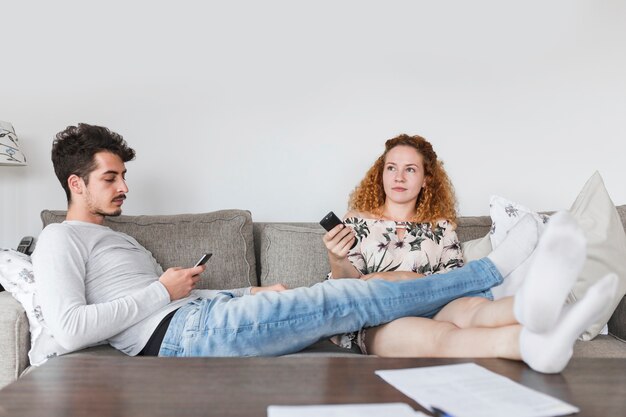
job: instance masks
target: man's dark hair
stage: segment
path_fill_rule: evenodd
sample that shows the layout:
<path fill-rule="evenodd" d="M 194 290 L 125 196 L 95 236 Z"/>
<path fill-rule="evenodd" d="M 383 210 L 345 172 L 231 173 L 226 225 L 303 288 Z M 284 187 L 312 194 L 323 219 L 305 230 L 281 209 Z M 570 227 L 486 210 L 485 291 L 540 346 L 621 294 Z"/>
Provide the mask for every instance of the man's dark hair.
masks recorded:
<path fill-rule="evenodd" d="M 64 130 L 56 134 L 56 138 L 53 142 L 51 157 L 56 175 L 65 191 L 68 203 L 71 203 L 71 195 L 67 180 L 72 175 L 78 175 L 87 185 L 91 171 L 96 170 L 95 154 L 99 152 L 109 152 L 120 157 L 123 162 L 127 162 L 135 158 L 135 151 L 127 145 L 122 136 L 104 127 L 80 123 L 76 126 L 69 126 Z"/>

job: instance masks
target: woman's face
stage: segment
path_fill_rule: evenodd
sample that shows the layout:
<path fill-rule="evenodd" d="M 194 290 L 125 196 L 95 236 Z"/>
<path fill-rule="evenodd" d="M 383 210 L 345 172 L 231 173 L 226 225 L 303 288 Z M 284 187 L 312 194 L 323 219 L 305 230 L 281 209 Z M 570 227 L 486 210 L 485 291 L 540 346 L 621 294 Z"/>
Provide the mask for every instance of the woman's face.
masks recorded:
<path fill-rule="evenodd" d="M 425 184 L 425 179 L 423 161 L 422 155 L 418 153 L 416 149 L 410 146 L 400 145 L 393 148 L 387 153 L 383 169 L 383 183 L 386 199 L 399 204 L 411 202 L 415 203 L 422 188 Z"/>

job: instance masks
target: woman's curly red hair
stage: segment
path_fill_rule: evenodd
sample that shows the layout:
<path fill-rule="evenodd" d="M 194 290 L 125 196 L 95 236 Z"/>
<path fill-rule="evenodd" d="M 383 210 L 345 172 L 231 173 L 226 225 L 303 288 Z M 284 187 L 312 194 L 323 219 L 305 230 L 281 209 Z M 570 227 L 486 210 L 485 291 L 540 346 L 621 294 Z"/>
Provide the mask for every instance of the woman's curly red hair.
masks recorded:
<path fill-rule="evenodd" d="M 456 223 L 456 200 L 453 186 L 443 166 L 443 162 L 439 160 L 430 142 L 418 135 L 412 136 L 403 134 L 386 141 L 384 153 L 378 158 L 360 183 L 350 195 L 349 209 L 370 213 L 381 217 L 386 197 L 383 186 L 383 170 L 386 156 L 389 151 L 397 146 L 403 145 L 412 147 L 423 157 L 425 178 L 425 185 L 421 191 L 416 202 L 415 214 L 411 221 L 423 223 L 430 223 L 434 226 L 439 220 L 446 220 Z"/>

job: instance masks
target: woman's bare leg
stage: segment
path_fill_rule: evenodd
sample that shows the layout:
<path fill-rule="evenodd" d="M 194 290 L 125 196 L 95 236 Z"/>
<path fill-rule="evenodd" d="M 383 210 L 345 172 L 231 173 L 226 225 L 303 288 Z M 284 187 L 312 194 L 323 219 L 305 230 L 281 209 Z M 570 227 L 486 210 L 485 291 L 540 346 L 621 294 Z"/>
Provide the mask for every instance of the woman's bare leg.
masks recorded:
<path fill-rule="evenodd" d="M 449 322 L 463 329 L 468 328 L 481 327 L 492 328 L 518 324 L 514 314 L 514 301 L 513 297 L 507 297 L 494 301 L 480 297 L 463 297 L 449 303 L 436 314 L 433 319 L 437 321 Z"/>
<path fill-rule="evenodd" d="M 521 326 L 515 325 L 496 328 L 481 328 L 461 329 L 451 323 L 416 317 L 406 317 L 398 319 L 386 324 L 366 330 L 365 343 L 368 354 L 373 354 L 384 357 L 495 357 L 519 360 L 521 358 L 519 348 L 519 339 Z"/>

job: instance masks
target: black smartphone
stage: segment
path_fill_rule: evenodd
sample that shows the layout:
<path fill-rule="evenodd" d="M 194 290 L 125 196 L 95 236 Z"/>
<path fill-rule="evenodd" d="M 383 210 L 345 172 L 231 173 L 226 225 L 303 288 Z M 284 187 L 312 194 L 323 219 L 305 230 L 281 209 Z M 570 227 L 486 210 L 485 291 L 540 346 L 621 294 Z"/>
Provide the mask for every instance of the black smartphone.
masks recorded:
<path fill-rule="evenodd" d="M 203 265 L 209 260 L 212 255 L 212 253 L 204 253 L 194 266 L 195 267 L 202 265 Z"/>
<path fill-rule="evenodd" d="M 339 218 L 333 211 L 330 211 L 319 223 L 326 231 L 330 231 L 331 230 L 338 225 L 343 223 Z"/>
<path fill-rule="evenodd" d="M 320 221 L 320 225 L 327 231 L 331 230 L 335 227 L 340 224 L 343 224 L 343 221 L 332 211 L 331 211 Z M 357 243 L 356 237 L 351 247 L 351 249 L 355 247 Z"/>

